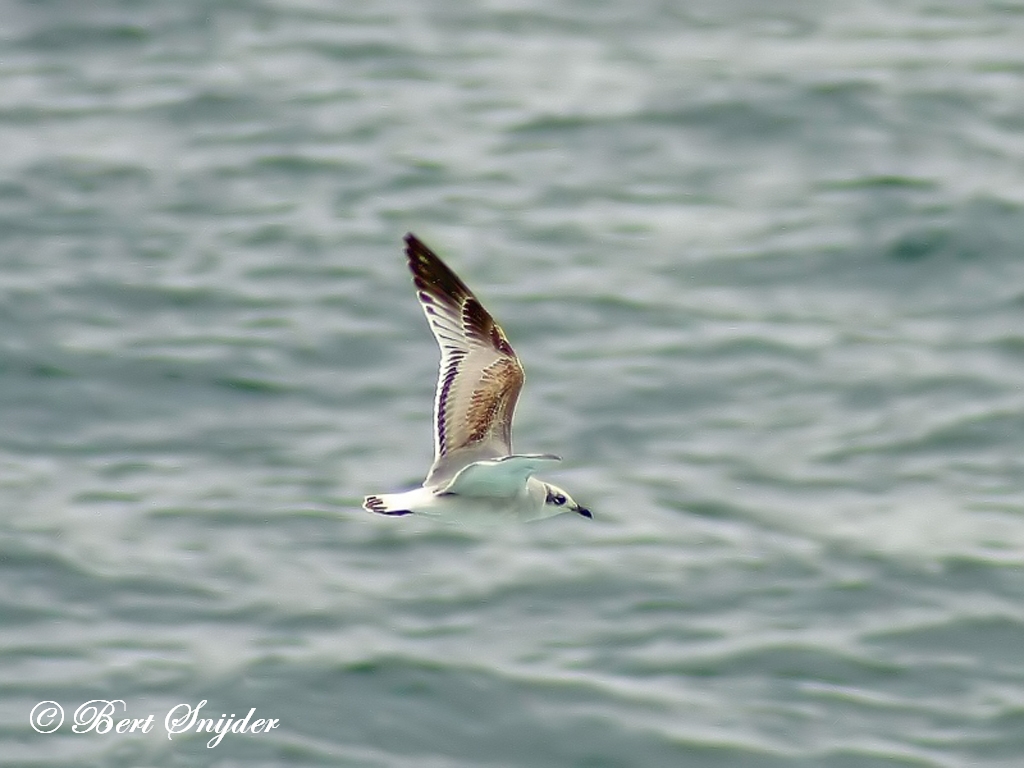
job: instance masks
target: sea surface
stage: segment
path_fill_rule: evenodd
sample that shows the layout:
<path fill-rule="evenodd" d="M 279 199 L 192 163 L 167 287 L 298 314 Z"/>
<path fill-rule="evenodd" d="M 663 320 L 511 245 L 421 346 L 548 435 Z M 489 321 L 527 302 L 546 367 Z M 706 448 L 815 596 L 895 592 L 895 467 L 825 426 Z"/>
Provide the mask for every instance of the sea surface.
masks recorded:
<path fill-rule="evenodd" d="M 12 767 L 652 768 L 1020 768 L 1024 758 L 1024 9 L 1021 0 L 686 0 L 224 0 L 0 0 L 0 766 Z M 565 457 L 548 476 L 595 513 L 491 530 L 369 516 L 361 497 L 418 485 L 432 458 L 430 415 L 438 356 L 403 263 L 402 235 L 414 231 L 450 263 L 500 321 L 528 370 L 516 422 L 516 449 Z M 167 733 L 165 716 L 187 715 L 205 701 L 197 717 L 277 720 L 265 733 Z"/>

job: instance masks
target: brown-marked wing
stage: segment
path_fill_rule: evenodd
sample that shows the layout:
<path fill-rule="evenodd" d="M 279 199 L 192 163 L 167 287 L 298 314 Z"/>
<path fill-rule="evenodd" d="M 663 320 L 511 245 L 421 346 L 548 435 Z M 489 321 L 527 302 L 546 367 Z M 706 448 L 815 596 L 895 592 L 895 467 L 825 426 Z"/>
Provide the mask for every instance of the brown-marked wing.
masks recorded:
<path fill-rule="evenodd" d="M 430 485 L 448 480 L 468 463 L 511 454 L 511 424 L 517 399 L 524 380 L 523 368 L 501 329 L 468 288 L 428 247 L 412 234 L 405 237 L 407 255 L 419 299 L 441 351 L 441 359 L 434 407 L 435 461 L 424 485 Z"/>

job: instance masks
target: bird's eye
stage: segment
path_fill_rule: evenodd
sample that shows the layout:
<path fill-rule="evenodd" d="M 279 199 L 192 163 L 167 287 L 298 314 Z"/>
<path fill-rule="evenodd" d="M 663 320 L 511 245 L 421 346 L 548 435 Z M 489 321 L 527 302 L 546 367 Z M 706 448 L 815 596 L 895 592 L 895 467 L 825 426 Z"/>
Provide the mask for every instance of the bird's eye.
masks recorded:
<path fill-rule="evenodd" d="M 553 498 L 553 503 L 560 506 L 565 504 L 566 500 L 565 496 L 561 494 L 556 494 Z"/>

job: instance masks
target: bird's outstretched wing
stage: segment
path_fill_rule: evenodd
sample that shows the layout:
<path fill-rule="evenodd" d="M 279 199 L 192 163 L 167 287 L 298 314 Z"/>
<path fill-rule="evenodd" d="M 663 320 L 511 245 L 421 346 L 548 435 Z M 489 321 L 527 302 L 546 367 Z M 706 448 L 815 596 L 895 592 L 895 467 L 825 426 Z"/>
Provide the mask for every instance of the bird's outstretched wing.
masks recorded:
<path fill-rule="evenodd" d="M 523 368 L 504 333 L 466 285 L 420 240 L 410 233 L 405 238 L 408 261 L 413 274 L 419 300 L 441 351 L 441 357 L 434 409 L 435 459 L 424 485 L 434 485 L 448 481 L 461 469 L 472 462 L 511 455 L 511 426 L 516 402 L 524 381 Z"/>

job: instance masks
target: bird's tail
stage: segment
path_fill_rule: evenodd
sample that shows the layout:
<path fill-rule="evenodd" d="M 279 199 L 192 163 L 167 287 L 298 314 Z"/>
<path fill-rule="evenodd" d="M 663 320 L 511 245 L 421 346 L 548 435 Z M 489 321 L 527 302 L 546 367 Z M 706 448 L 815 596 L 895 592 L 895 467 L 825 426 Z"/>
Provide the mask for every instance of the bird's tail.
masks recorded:
<path fill-rule="evenodd" d="M 375 495 L 366 496 L 362 505 L 364 509 L 371 512 L 384 515 L 397 516 L 411 514 L 412 510 L 406 509 L 399 499 L 403 494 Z"/>

